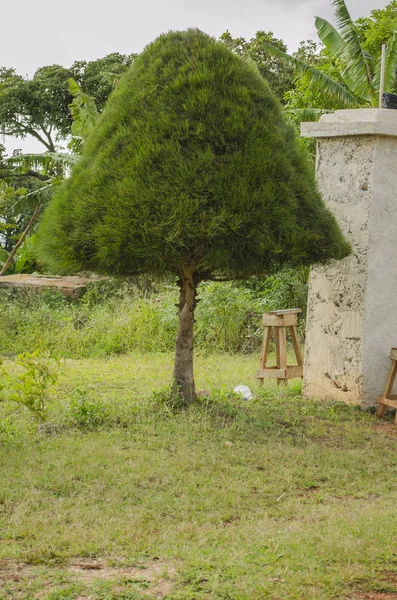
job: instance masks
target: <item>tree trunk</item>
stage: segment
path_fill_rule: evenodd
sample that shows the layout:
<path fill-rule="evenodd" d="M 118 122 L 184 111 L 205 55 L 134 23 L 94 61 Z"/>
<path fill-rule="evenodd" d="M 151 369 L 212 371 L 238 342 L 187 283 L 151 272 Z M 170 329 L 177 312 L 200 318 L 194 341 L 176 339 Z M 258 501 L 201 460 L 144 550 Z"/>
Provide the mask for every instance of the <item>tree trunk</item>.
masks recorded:
<path fill-rule="evenodd" d="M 195 395 L 195 389 L 193 365 L 193 340 L 194 312 L 196 304 L 196 297 L 197 277 L 194 273 L 186 272 L 178 279 L 178 284 L 180 288 L 180 301 L 178 306 L 179 310 L 178 314 L 179 322 L 176 344 L 174 372 L 174 380 L 180 391 L 185 402 L 189 403 L 193 402 Z"/>

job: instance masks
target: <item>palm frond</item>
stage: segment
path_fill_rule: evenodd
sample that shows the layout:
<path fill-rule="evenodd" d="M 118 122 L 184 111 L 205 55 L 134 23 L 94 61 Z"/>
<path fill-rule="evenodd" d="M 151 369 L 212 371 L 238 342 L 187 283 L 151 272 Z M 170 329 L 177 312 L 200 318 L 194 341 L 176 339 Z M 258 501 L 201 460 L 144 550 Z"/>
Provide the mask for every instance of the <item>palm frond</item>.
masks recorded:
<path fill-rule="evenodd" d="M 33 206 L 39 204 L 43 206 L 47 205 L 53 194 L 56 187 L 60 185 L 64 181 L 64 177 L 53 177 L 42 185 L 30 191 L 20 195 L 17 200 L 6 212 L 10 214 L 19 214 L 23 209 L 25 201 L 28 200 L 31 205 L 33 200 Z"/>
<path fill-rule="evenodd" d="M 330 53 L 332 58 L 340 61 L 341 58 L 344 54 L 346 49 L 344 40 L 334 26 L 326 20 L 316 16 L 315 21 L 315 25 L 320 39 Z M 354 81 L 349 76 L 345 68 L 341 73 L 342 78 L 348 89 L 352 90 L 356 87 Z"/>
<path fill-rule="evenodd" d="M 53 153 L 48 152 L 44 153 L 19 154 L 9 158 L 4 161 L 7 166 L 13 167 L 16 173 L 20 174 L 24 174 L 31 170 L 37 170 L 46 175 L 48 174 L 49 178 L 52 176 L 54 171 L 67 170 L 76 162 L 77 157 L 69 153 Z"/>
<path fill-rule="evenodd" d="M 372 57 L 364 51 L 361 45 L 357 29 L 350 15 L 346 5 L 345 0 L 332 0 L 332 3 L 335 8 L 335 18 L 339 29 L 340 35 L 344 43 L 344 50 L 339 56 L 344 68 L 341 73 L 343 79 L 348 78 L 352 83 L 352 92 L 363 99 L 369 100 L 373 106 L 376 102 L 373 86 L 372 76 L 373 72 Z"/>
<path fill-rule="evenodd" d="M 291 115 L 295 120 L 304 121 L 316 121 L 324 114 L 329 114 L 335 111 L 317 108 L 294 108 L 292 109 L 286 109 L 286 114 Z"/>
<path fill-rule="evenodd" d="M 262 48 L 272 56 L 276 56 L 282 59 L 287 63 L 295 67 L 297 71 L 304 75 L 308 76 L 309 80 L 314 83 L 321 85 L 326 93 L 336 99 L 345 106 L 353 106 L 357 105 L 357 98 L 347 89 L 320 70 L 308 64 L 303 61 L 280 50 L 272 44 L 262 41 L 261 44 Z"/>
<path fill-rule="evenodd" d="M 395 81 L 396 76 L 397 64 L 397 29 L 394 33 L 387 46 L 386 53 L 385 70 L 385 74 L 384 89 L 386 92 L 391 90 Z M 381 64 L 381 58 L 376 66 L 374 78 L 373 83 L 375 89 L 379 90 L 380 86 Z"/>
<path fill-rule="evenodd" d="M 315 24 L 318 34 L 319 38 L 329 51 L 332 57 L 338 56 L 344 49 L 344 42 L 341 36 L 334 26 L 326 20 L 320 17 L 315 17 Z"/>

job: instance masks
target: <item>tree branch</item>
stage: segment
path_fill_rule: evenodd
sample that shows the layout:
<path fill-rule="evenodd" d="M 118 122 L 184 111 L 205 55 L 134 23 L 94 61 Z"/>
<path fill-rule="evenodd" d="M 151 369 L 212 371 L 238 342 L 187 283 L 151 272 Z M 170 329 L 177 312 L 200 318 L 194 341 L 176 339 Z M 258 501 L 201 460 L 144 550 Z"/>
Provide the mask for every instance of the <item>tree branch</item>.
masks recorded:
<path fill-rule="evenodd" d="M 50 180 L 51 178 L 40 173 L 32 169 L 31 169 L 26 172 L 22 174 L 25 175 L 33 177 L 38 179 L 43 182 L 46 182 Z"/>
<path fill-rule="evenodd" d="M 48 147 L 51 153 L 52 152 L 56 152 L 55 146 L 51 137 L 52 125 L 50 128 L 49 132 L 41 125 L 40 127 L 42 131 L 46 137 L 48 141 Z"/>
<path fill-rule="evenodd" d="M 20 137 L 24 135 L 30 135 L 35 138 L 46 147 L 47 150 L 51 152 L 56 152 L 51 138 L 49 138 L 49 143 L 35 130 L 20 123 L 17 123 L 17 128 L 13 130 L 11 129 L 7 131 L 1 132 L 5 135 L 11 136 Z"/>

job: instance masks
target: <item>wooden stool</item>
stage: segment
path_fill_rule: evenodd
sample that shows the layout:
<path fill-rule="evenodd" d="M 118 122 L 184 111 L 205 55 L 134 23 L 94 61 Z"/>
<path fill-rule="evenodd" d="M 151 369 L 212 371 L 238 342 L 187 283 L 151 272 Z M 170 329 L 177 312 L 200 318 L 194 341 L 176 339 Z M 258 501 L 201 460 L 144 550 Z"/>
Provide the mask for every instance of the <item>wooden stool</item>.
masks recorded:
<path fill-rule="evenodd" d="M 259 370 L 255 374 L 261 386 L 265 378 L 277 378 L 277 383 L 283 382 L 286 384 L 288 379 L 302 377 L 303 375 L 303 361 L 297 331 L 297 316 L 301 311 L 301 309 L 290 309 L 286 310 L 274 311 L 264 314 L 263 320 L 264 332 L 264 336 Z M 287 350 L 286 339 L 287 327 L 289 327 L 293 345 L 297 361 L 297 365 L 288 365 L 287 360 Z M 268 355 L 271 332 L 272 328 L 274 329 L 276 348 L 276 366 L 270 367 L 267 366 Z"/>
<path fill-rule="evenodd" d="M 391 394 L 393 386 L 397 373 L 397 348 L 391 348 L 390 354 L 390 358 L 392 362 L 386 382 L 385 388 L 382 396 L 378 397 L 377 402 L 378 402 L 377 415 L 379 418 L 383 416 L 385 412 L 387 407 L 391 407 L 397 409 L 397 395 Z M 397 424 L 397 413 L 396 411 L 395 423 Z"/>

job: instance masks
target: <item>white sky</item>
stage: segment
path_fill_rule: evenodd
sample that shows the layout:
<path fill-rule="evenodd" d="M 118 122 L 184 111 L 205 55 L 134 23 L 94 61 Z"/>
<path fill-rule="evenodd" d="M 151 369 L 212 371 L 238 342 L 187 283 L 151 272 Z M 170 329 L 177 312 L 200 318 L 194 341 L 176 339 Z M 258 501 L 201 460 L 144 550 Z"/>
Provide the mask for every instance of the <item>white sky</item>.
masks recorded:
<path fill-rule="evenodd" d="M 112 52 L 129 53 L 141 51 L 144 46 L 158 35 L 171 29 L 184 29 L 190 27 L 197 27 L 216 37 L 228 29 L 234 37 L 252 38 L 257 30 L 273 31 L 275 36 L 284 40 L 290 52 L 294 51 L 301 40 L 315 38 L 314 16 L 321 16 L 331 20 L 333 12 L 330 0 L 106 0 L 69 0 L 65 3 L 52 0 L 19 0 L 15 2 L 3 2 L 1 9 L 2 24 L 9 24 L 2 28 L 0 39 L 0 66 L 15 67 L 20 74 L 31 76 L 38 67 L 51 64 L 69 66 L 76 60 L 94 60 Z M 390 0 L 346 0 L 352 17 L 367 16 L 373 8 L 383 8 Z M 9 150 L 22 147 L 22 143 L 6 144 Z M 28 151 L 34 151 L 34 146 L 29 145 Z"/>

